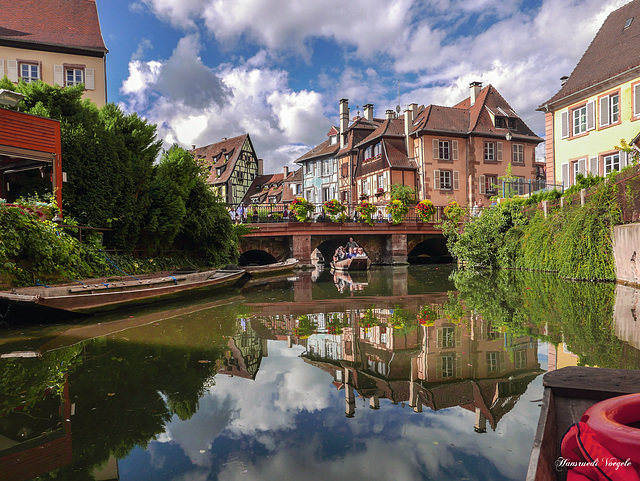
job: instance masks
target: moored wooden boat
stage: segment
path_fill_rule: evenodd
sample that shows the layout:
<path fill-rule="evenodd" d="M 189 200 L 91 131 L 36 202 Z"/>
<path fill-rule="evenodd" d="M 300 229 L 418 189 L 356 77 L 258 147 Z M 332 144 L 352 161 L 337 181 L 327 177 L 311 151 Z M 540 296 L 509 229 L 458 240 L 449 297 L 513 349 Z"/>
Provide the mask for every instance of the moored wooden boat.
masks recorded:
<path fill-rule="evenodd" d="M 254 277 L 281 272 L 284 272 L 292 270 L 299 264 L 298 260 L 294 258 L 290 258 L 285 261 L 271 264 L 254 266 L 244 266 L 243 269 L 253 277 Z"/>
<path fill-rule="evenodd" d="M 234 283 L 246 273 L 243 269 L 237 270 L 216 270 L 134 279 L 120 278 L 114 281 L 91 280 L 79 283 L 47 287 L 40 286 L 16 289 L 0 292 L 0 310 L 10 312 L 12 306 L 23 307 L 41 307 L 70 312 L 91 313 L 136 304 L 149 302 L 157 299 L 174 297 L 193 291 L 228 286 Z"/>
<path fill-rule="evenodd" d="M 560 449 L 563 436 L 569 426 L 579 421 L 586 410 L 593 405 L 603 400 L 622 395 L 640 392 L 640 372 L 631 370 L 595 368 L 576 366 L 572 366 L 546 373 L 543 379 L 544 393 L 542 408 L 531 455 L 526 481 L 556 481 L 566 479 L 566 468 L 558 469 L 556 464 L 561 458 Z"/>
<path fill-rule="evenodd" d="M 363 270 L 367 270 L 371 267 L 371 262 L 367 255 L 358 255 L 353 257 L 331 262 L 331 266 L 333 269 L 347 271 Z"/>

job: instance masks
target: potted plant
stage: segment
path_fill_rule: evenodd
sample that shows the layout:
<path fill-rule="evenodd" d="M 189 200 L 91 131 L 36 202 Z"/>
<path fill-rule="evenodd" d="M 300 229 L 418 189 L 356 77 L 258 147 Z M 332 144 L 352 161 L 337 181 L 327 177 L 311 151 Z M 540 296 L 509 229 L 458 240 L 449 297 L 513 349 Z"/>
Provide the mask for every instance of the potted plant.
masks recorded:
<path fill-rule="evenodd" d="M 344 217 L 346 217 L 346 215 L 343 216 L 346 210 L 346 206 L 345 206 L 335 198 L 324 203 L 323 205 L 326 213 L 330 215 L 332 220 L 335 221 L 341 220 Z"/>
<path fill-rule="evenodd" d="M 407 214 L 409 209 L 407 205 L 399 199 L 395 199 L 390 202 L 386 207 L 386 212 L 391 214 L 392 223 L 397 224 L 401 223 L 404 218 Z"/>
<path fill-rule="evenodd" d="M 423 222 L 429 222 L 433 219 L 436 209 L 431 200 L 426 199 L 418 203 L 416 207 L 416 212 L 417 210 L 418 215 Z"/>
<path fill-rule="evenodd" d="M 291 209 L 295 215 L 297 221 L 304 222 L 310 214 L 314 211 L 314 207 L 312 203 L 302 197 L 298 197 L 293 201 L 291 205 Z"/>
<path fill-rule="evenodd" d="M 382 187 L 378 187 L 376 192 L 376 196 L 380 197 L 380 196 L 384 195 L 384 189 Z"/>
<path fill-rule="evenodd" d="M 363 221 L 367 223 L 368 225 L 373 226 L 374 224 L 373 214 L 377 211 L 377 207 L 366 200 L 362 200 L 356 207 L 356 211 L 360 214 Z"/>

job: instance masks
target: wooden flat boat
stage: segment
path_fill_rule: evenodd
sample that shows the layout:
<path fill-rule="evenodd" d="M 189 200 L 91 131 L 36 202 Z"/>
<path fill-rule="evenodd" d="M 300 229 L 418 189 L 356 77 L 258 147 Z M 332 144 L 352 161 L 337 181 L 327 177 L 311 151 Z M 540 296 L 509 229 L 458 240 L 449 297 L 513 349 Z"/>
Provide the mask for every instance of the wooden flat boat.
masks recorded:
<path fill-rule="evenodd" d="M 285 272 L 293 270 L 299 263 L 298 259 L 292 258 L 285 261 L 271 264 L 264 265 L 250 266 L 244 266 L 243 269 L 253 277 L 256 277 L 264 275 L 269 275 L 280 272 Z"/>
<path fill-rule="evenodd" d="M 12 306 L 21 307 L 40 307 L 69 312 L 90 313 L 136 304 L 144 303 L 163 298 L 175 297 L 192 291 L 216 288 L 232 285 L 246 273 L 241 270 L 215 270 L 181 274 L 170 274 L 154 277 L 136 279 L 128 278 L 118 278 L 114 280 L 88 280 L 83 282 L 49 287 L 40 286 L 23 288 L 0 292 L 0 312 L 10 311 Z"/>
<path fill-rule="evenodd" d="M 561 457 L 560 450 L 562 438 L 569 426 L 579 421 L 586 410 L 593 405 L 603 400 L 622 395 L 640 392 L 640 372 L 632 370 L 612 369 L 573 366 L 546 373 L 543 378 L 544 393 L 542 403 L 542 408 L 531 455 L 526 480 L 530 481 L 557 481 L 566 479 L 566 468 L 556 469 L 556 461 Z"/>
<path fill-rule="evenodd" d="M 371 262 L 367 255 L 357 255 L 357 256 L 337 261 L 331 261 L 331 267 L 336 270 L 346 271 L 367 270 L 371 267 Z"/>

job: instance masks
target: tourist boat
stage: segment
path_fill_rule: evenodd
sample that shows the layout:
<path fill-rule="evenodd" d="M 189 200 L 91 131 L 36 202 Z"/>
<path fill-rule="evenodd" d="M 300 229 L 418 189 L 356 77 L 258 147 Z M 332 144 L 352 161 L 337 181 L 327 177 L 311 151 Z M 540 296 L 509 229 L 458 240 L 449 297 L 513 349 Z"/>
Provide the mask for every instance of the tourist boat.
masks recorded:
<path fill-rule="evenodd" d="M 333 269 L 338 270 L 348 271 L 363 270 L 367 270 L 371 267 L 371 262 L 367 255 L 358 255 L 353 257 L 337 261 L 332 261 L 330 265 Z"/>
<path fill-rule="evenodd" d="M 175 297 L 192 291 L 225 287 L 233 284 L 245 274 L 244 269 L 225 270 L 214 270 L 182 274 L 176 273 L 136 278 L 126 277 L 103 279 L 93 279 L 71 284 L 58 285 L 49 287 L 43 286 L 20 288 L 0 292 L 0 313 L 10 313 L 13 307 L 21 308 L 40 307 L 69 312 L 90 313 L 136 304 L 146 303 L 157 299 Z"/>
<path fill-rule="evenodd" d="M 584 413 L 593 406 L 604 400 L 633 393 L 640 393 L 640 372 L 632 370 L 597 368 L 571 366 L 546 373 L 543 378 L 544 393 L 542 401 L 542 408 L 531 454 L 526 481 L 554 481 L 566 478 L 566 469 L 557 469 L 556 464 L 561 457 L 561 445 L 564 434 L 571 425 L 580 421 Z M 638 430 L 638 444 L 640 444 L 640 430 Z"/>
<path fill-rule="evenodd" d="M 243 266 L 243 269 L 253 277 L 256 277 L 269 274 L 270 275 L 275 273 L 291 271 L 300 263 L 296 258 L 291 258 L 286 260 L 286 261 L 263 265 L 253 265 Z"/>

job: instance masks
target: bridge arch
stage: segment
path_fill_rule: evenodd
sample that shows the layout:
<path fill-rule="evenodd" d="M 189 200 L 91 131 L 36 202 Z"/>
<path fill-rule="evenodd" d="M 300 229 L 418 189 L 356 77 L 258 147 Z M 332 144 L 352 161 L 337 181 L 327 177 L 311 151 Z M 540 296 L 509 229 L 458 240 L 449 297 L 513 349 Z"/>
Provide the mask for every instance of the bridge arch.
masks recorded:
<path fill-rule="evenodd" d="M 446 240 L 443 235 L 420 235 L 408 240 L 407 245 L 407 259 L 410 264 L 423 264 L 446 263 L 450 263 L 453 259 L 446 246 Z"/>
<path fill-rule="evenodd" d="M 276 258 L 271 254 L 263 250 L 254 249 L 242 253 L 239 257 L 238 261 L 238 265 L 242 267 L 250 265 L 263 265 L 272 264 L 278 262 Z"/>

